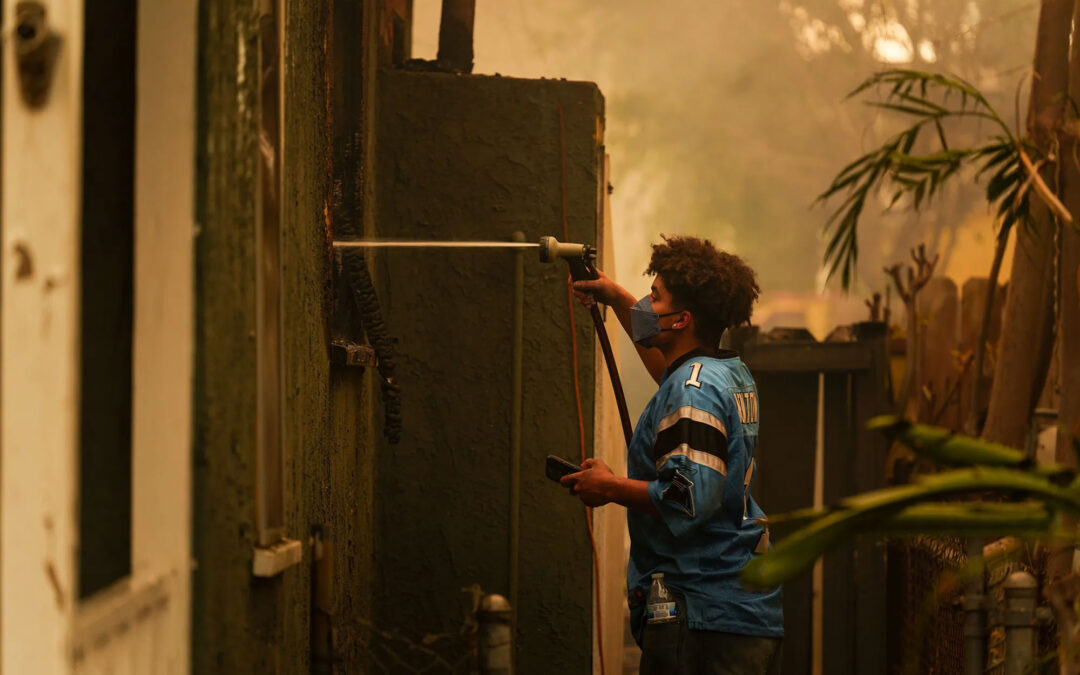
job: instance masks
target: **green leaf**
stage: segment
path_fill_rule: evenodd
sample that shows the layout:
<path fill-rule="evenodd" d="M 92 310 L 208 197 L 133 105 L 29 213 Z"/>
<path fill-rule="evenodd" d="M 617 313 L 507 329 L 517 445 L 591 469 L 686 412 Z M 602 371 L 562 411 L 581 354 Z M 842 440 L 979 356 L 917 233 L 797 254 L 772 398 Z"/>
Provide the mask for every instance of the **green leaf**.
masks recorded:
<path fill-rule="evenodd" d="M 857 169 L 872 159 L 878 152 L 872 152 L 861 156 L 840 170 L 837 175 L 837 179 L 834 179 L 834 183 L 841 178 L 853 173 L 857 173 Z"/>
<path fill-rule="evenodd" d="M 1041 476 L 1010 469 L 976 467 L 945 472 L 924 477 L 917 484 L 885 488 L 846 499 L 840 508 L 829 512 L 783 539 L 769 552 L 751 560 L 741 574 L 742 583 L 755 588 L 770 588 L 786 582 L 809 568 L 817 558 L 855 536 L 879 530 L 891 517 L 906 507 L 919 503 L 988 492 L 1003 492 L 1040 500 L 1053 509 L 1059 509 L 1073 515 L 1080 515 L 1080 495 L 1075 491 L 1054 485 Z"/>
<path fill-rule="evenodd" d="M 920 455 L 940 464 L 955 466 L 979 465 L 997 467 L 1020 468 L 1033 464 L 1024 452 L 1004 445 L 957 434 L 946 428 L 915 423 L 893 415 L 885 415 L 871 418 L 866 425 L 868 429 L 880 431 L 891 441 L 902 443 Z"/>
<path fill-rule="evenodd" d="M 861 174 L 855 173 L 850 174 L 850 175 L 838 180 L 831 185 L 818 199 L 823 200 L 855 183 L 861 178 Z"/>
<path fill-rule="evenodd" d="M 918 128 L 914 128 L 901 135 L 903 139 L 902 143 L 899 143 L 900 153 L 906 154 L 910 152 L 916 141 L 918 136 Z"/>
<path fill-rule="evenodd" d="M 857 265 L 857 232 L 864 204 L 870 191 L 882 189 L 886 180 L 895 182 L 890 209 L 904 193 L 912 196 L 912 207 L 916 210 L 940 191 L 947 180 L 956 175 L 963 164 L 975 160 L 981 163 L 980 171 L 994 170 L 1000 164 L 1009 165 L 1017 143 L 1009 127 L 979 91 L 961 78 L 908 69 L 887 69 L 872 74 L 851 91 L 849 98 L 875 89 L 882 97 L 867 103 L 872 106 L 912 118 L 910 126 L 889 139 L 877 149 L 859 157 L 843 168 L 814 202 L 824 202 L 845 191 L 849 194 L 827 220 L 824 231 L 831 233 L 824 260 L 830 280 L 839 271 L 844 287 L 848 289 Z M 954 148 L 949 144 L 943 118 L 973 117 L 993 122 L 998 127 L 993 141 L 968 148 Z M 940 152 L 915 156 L 911 154 L 925 125 L 933 123 L 940 148 Z M 1008 190 L 1009 184 L 1001 184 L 1009 175 L 1007 171 L 994 183 L 992 193 L 998 198 Z M 960 95 L 960 107 L 947 106 L 950 95 Z"/>
<path fill-rule="evenodd" d="M 920 182 L 918 186 L 915 188 L 914 195 L 914 207 L 917 211 L 920 206 L 924 196 L 926 186 L 925 182 Z"/>
<path fill-rule="evenodd" d="M 1015 148 L 1006 148 L 996 154 L 991 155 L 983 164 L 976 173 L 976 180 L 979 180 L 987 172 L 1004 164 L 1019 164 L 1019 158 L 1015 151 Z"/>
<path fill-rule="evenodd" d="M 1037 502 L 1009 503 L 975 502 L 958 503 L 957 502 L 915 504 L 904 509 L 884 522 L 872 533 L 876 536 L 958 536 L 999 537 L 1024 533 L 1028 535 L 1050 533 L 1055 522 L 1055 514 Z"/>
<path fill-rule="evenodd" d="M 948 142 L 947 142 L 944 129 L 939 118 L 934 120 L 938 135 L 939 141 L 943 149 L 947 151 L 949 148 Z"/>
<path fill-rule="evenodd" d="M 943 150 L 938 152 L 921 155 L 913 155 L 898 153 L 892 155 L 893 161 L 898 162 L 905 166 L 926 170 L 934 170 L 945 166 L 956 165 L 960 163 L 971 155 L 971 150 Z"/>
<path fill-rule="evenodd" d="M 876 101 L 866 102 L 867 106 L 888 110 L 918 117 L 935 117 L 940 114 L 932 110 L 912 105 L 908 105 L 886 101 L 874 102 Z"/>
<path fill-rule="evenodd" d="M 898 174 L 893 177 L 893 181 L 901 185 L 909 191 L 915 188 L 921 181 L 913 178 L 910 178 L 902 174 Z"/>
<path fill-rule="evenodd" d="M 999 136 L 992 142 L 978 147 L 974 149 L 975 155 L 980 158 L 988 155 L 992 155 L 996 157 L 1000 156 L 1004 157 L 1016 154 L 1017 149 L 1017 145 L 1009 139 Z"/>
<path fill-rule="evenodd" d="M 839 269 L 841 273 L 841 283 L 844 288 L 849 288 L 852 279 L 855 262 L 857 256 L 856 225 L 858 218 L 858 213 L 864 208 L 861 199 L 842 219 L 828 244 L 825 258 L 829 266 L 828 278 L 831 278 Z"/>
<path fill-rule="evenodd" d="M 1021 169 L 1017 165 L 1007 164 L 1002 166 L 999 170 L 990 180 L 987 185 L 986 192 L 986 197 L 988 202 L 993 203 L 1004 193 L 1008 190 L 1014 189 L 1018 184 L 1018 180 L 1022 173 Z"/>

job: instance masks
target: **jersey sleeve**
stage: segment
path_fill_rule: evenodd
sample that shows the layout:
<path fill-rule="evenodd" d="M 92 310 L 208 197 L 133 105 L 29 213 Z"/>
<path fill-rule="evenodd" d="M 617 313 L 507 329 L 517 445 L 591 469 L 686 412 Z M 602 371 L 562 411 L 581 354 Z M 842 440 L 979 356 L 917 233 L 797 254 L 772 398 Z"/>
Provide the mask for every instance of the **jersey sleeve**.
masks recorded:
<path fill-rule="evenodd" d="M 683 387 L 680 382 L 674 389 L 665 408 L 666 414 L 658 423 L 652 452 L 658 477 L 649 483 L 649 494 L 669 530 L 677 537 L 690 535 L 711 519 L 723 506 L 725 496 L 734 496 L 742 482 L 742 475 L 738 475 L 729 488 L 729 475 L 739 471 L 733 466 L 729 455 L 728 430 L 725 424 L 725 404 L 717 389 L 692 386 Z"/>

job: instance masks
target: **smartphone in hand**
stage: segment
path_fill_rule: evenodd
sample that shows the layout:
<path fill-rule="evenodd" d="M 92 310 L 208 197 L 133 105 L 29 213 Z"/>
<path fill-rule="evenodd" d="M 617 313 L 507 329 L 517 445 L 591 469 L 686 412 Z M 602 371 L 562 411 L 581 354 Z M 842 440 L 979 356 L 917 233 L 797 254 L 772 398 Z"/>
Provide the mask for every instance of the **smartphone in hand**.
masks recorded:
<path fill-rule="evenodd" d="M 545 467 L 547 477 L 554 482 L 559 482 L 562 477 L 585 470 L 582 467 L 569 461 L 553 455 L 547 455 Z"/>

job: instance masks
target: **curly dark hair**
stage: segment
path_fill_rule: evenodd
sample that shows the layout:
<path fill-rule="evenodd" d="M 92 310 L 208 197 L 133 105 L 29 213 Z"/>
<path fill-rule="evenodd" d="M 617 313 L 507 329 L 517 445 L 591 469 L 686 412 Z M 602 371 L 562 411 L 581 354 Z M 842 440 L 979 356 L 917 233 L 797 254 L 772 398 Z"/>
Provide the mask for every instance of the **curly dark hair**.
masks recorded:
<path fill-rule="evenodd" d="M 646 273 L 660 276 L 677 306 L 690 312 L 694 316 L 695 334 L 701 340 L 714 347 L 718 346 L 723 333 L 727 328 L 749 323 L 753 305 L 760 292 L 755 272 L 738 256 L 719 250 L 708 240 L 690 236 L 662 236 L 663 243 L 652 245 L 653 251 Z"/>

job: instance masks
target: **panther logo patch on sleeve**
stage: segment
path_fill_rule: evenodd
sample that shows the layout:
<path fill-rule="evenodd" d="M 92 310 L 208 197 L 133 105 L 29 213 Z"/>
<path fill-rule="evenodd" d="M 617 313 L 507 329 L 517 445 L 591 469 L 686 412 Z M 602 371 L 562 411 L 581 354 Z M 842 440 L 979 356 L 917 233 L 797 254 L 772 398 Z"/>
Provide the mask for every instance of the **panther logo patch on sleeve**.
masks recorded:
<path fill-rule="evenodd" d="M 669 486 L 663 490 L 661 497 L 663 501 L 670 503 L 684 511 L 691 518 L 695 518 L 695 510 L 692 489 L 694 483 L 687 478 L 681 471 L 676 470 Z"/>

